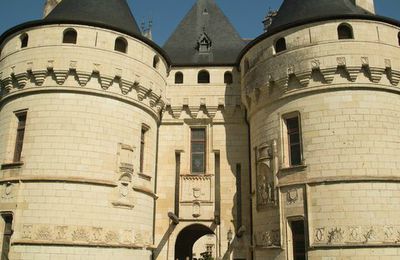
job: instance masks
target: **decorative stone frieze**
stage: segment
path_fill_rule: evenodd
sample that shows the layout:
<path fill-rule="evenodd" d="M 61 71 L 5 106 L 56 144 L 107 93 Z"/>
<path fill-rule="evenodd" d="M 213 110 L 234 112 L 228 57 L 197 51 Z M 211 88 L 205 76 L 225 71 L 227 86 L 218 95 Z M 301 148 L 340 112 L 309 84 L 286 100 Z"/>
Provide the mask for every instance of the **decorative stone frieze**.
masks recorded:
<path fill-rule="evenodd" d="M 152 246 L 152 237 L 151 232 L 133 229 L 114 229 L 92 226 L 76 226 L 54 225 L 39 225 L 23 224 L 21 233 L 17 232 L 13 243 L 26 244 L 44 244 L 63 245 L 67 244 L 72 245 L 115 247 L 128 247 L 135 248 L 148 247 Z"/>
<path fill-rule="evenodd" d="M 256 245 L 260 247 L 267 248 L 277 248 L 281 247 L 280 230 L 276 229 L 278 230 L 258 231 L 255 233 L 255 237 Z"/>
<path fill-rule="evenodd" d="M 400 227 L 387 225 L 385 226 L 342 226 L 322 227 L 314 228 L 313 246 L 317 247 L 320 246 L 341 246 L 372 245 L 399 244 L 400 242 Z"/>

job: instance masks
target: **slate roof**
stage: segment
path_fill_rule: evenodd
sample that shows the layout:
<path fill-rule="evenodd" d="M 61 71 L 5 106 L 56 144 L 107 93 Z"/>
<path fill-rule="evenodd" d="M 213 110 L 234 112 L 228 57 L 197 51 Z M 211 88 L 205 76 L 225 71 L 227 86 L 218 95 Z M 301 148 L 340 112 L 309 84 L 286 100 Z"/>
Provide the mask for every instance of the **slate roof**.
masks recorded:
<path fill-rule="evenodd" d="M 361 15 L 366 16 L 373 16 L 375 15 L 355 5 L 349 0 L 285 0 L 281 6 L 277 14 L 273 19 L 272 23 L 268 30 L 270 31 L 279 30 L 279 28 L 296 26 L 297 24 L 302 23 L 302 24 L 306 21 L 311 21 L 315 19 L 320 19 L 341 16 Z"/>
<path fill-rule="evenodd" d="M 230 65 L 234 64 L 239 53 L 246 44 L 241 38 L 228 19 L 217 5 L 214 0 L 198 0 L 189 12 L 183 19 L 177 28 L 166 42 L 163 48 L 170 57 L 174 66 L 207 66 Z M 199 40 L 211 40 L 209 52 L 201 52 L 196 48 Z"/>
<path fill-rule="evenodd" d="M 64 0 L 56 6 L 44 20 L 47 21 L 56 21 L 62 23 L 67 23 L 67 22 L 92 25 L 101 26 L 119 31 L 125 32 L 128 34 L 134 34 L 141 35 L 140 30 L 134 17 L 131 12 L 126 0 Z"/>

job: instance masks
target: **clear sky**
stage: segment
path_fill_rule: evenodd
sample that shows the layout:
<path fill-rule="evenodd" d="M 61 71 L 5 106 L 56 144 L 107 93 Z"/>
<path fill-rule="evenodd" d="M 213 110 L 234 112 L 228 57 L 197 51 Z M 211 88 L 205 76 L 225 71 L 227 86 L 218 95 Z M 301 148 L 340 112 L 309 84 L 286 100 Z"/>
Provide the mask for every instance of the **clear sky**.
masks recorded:
<path fill-rule="evenodd" d="M 128 0 L 134 15 L 139 25 L 144 21 L 153 20 L 153 36 L 156 43 L 162 45 L 171 34 L 181 20 L 195 2 L 195 0 Z M 243 38 L 253 38 L 262 33 L 262 26 L 261 22 L 269 8 L 276 9 L 280 6 L 282 0 L 215 0 L 236 28 Z M 27 21 L 41 18 L 45 0 L 0 0 L 0 33 L 14 26 Z M 378 14 L 394 18 L 400 21 L 400 0 L 375 0 L 376 8 Z"/>

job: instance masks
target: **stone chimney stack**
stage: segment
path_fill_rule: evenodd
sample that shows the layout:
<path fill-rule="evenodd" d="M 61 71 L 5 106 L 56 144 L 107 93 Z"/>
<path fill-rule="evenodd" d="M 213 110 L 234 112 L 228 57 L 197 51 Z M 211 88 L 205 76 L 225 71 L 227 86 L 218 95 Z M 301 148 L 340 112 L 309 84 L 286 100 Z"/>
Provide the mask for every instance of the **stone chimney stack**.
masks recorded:
<path fill-rule="evenodd" d="M 375 11 L 374 0 L 352 0 L 355 4 L 356 5 L 370 12 L 375 14 Z"/>
<path fill-rule="evenodd" d="M 46 17 L 59 3 L 63 0 L 46 0 L 44 8 L 44 12 L 43 17 Z"/>

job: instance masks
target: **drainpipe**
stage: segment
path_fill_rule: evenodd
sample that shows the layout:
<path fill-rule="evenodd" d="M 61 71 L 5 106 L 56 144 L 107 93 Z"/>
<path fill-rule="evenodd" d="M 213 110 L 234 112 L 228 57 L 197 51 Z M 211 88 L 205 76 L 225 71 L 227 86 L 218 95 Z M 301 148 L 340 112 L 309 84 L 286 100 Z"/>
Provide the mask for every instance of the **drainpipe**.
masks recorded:
<path fill-rule="evenodd" d="M 157 124 L 156 144 L 156 150 L 155 165 L 154 184 L 154 193 L 157 194 L 157 189 L 158 165 L 158 161 L 159 141 L 159 130 L 161 125 L 163 109 L 161 109 L 159 115 L 159 121 Z M 153 205 L 153 244 L 155 244 L 155 239 L 156 219 L 156 198 L 154 198 Z M 154 255 L 154 251 L 153 249 L 151 259 L 155 260 Z"/>
<path fill-rule="evenodd" d="M 251 138 L 250 134 L 251 132 L 251 128 L 250 124 L 248 120 L 248 111 L 246 107 L 245 112 L 245 121 L 247 126 L 248 132 L 248 156 L 249 174 L 250 172 L 249 179 L 249 184 L 250 192 L 249 190 L 250 200 L 250 235 L 251 237 L 250 242 L 251 252 L 251 257 L 250 259 L 254 260 L 254 255 L 253 236 L 253 231 L 254 233 L 253 226 L 253 197 L 252 190 L 253 192 L 252 173 L 252 164 L 251 151 L 252 153 L 251 144 Z"/>

